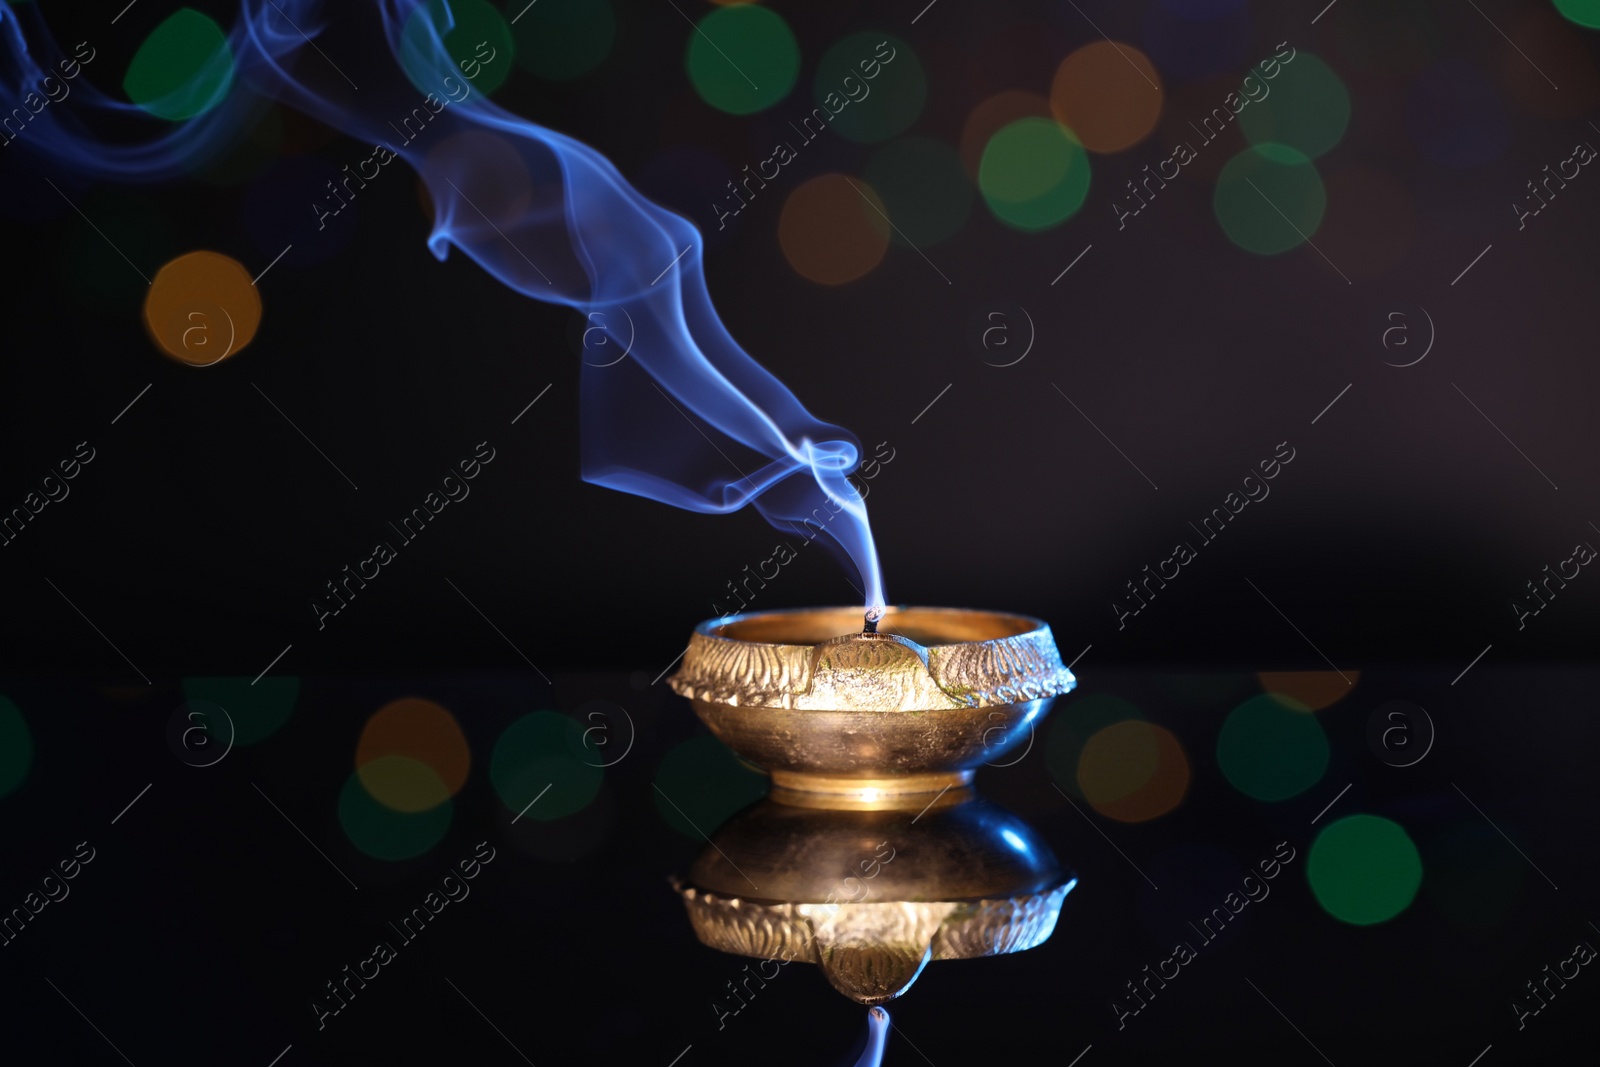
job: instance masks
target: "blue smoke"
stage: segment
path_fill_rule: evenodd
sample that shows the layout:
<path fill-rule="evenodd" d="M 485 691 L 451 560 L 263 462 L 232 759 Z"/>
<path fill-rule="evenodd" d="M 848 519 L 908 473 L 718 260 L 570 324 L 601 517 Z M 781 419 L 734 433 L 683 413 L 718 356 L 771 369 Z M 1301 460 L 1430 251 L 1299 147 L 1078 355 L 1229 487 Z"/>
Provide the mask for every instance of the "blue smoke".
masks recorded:
<path fill-rule="evenodd" d="M 471 84 L 480 61 L 510 63 L 508 54 L 452 62 L 430 11 L 441 14 L 444 34 L 455 25 L 447 0 L 372 0 L 371 6 L 341 5 L 340 15 L 378 20 L 364 28 L 334 27 L 350 48 L 328 42 L 321 0 L 245 0 L 228 37 L 235 73 L 224 100 L 192 119 L 171 124 L 94 88 L 93 41 L 67 54 L 56 44 L 35 3 L 15 8 L 0 0 L 0 119 L 8 122 L 0 152 L 27 153 L 68 175 L 125 183 L 180 179 L 239 140 L 271 98 L 404 160 L 422 176 L 436 210 L 428 248 L 441 261 L 456 247 L 501 282 L 527 296 L 576 308 L 622 359 L 585 362 L 582 371 L 582 473 L 584 480 L 699 512 L 728 513 L 750 504 L 778 528 L 827 541 L 855 565 L 868 608 L 884 604 L 880 570 L 864 501 L 847 477 L 861 462 L 859 442 L 844 429 L 817 420 L 731 337 L 713 307 L 704 281 L 701 235 L 691 223 L 644 198 L 593 148 L 501 109 Z M 68 82 L 61 73 L 88 54 L 89 64 Z M 381 31 L 388 51 L 359 47 Z M 347 193 L 359 188 L 365 171 L 344 180 Z M 134 140 L 111 135 L 130 128 L 140 132 Z"/>

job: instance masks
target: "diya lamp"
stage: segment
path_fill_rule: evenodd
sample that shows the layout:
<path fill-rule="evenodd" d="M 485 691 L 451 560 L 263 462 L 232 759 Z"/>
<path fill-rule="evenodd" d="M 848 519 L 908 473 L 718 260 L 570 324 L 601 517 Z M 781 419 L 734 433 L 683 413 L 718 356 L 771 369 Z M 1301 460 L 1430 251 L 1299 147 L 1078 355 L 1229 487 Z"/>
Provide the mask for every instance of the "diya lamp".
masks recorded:
<path fill-rule="evenodd" d="M 878 1007 L 903 994 L 931 961 L 1004 954 L 1038 946 L 1051 936 L 1065 896 L 1077 883 L 1026 823 L 972 793 L 973 770 L 1022 743 L 1056 698 L 1076 686 L 1045 623 L 1027 616 L 961 609 L 897 607 L 862 613 L 859 607 L 770 611 L 708 621 L 697 627 L 671 685 L 736 756 L 771 776 L 771 795 L 721 826 L 682 878 L 673 879 L 700 942 L 717 949 L 766 961 L 805 961 L 819 966 L 835 989 L 861 1004 Z"/>

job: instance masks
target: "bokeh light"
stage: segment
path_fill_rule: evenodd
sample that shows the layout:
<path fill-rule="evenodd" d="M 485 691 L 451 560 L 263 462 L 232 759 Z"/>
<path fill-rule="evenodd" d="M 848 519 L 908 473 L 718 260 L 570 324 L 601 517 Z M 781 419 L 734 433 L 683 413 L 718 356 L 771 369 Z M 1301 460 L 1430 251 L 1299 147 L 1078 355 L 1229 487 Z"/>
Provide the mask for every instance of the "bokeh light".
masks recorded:
<path fill-rule="evenodd" d="M 429 851 L 444 837 L 452 821 L 453 805 L 448 798 L 428 809 L 414 812 L 398 811 L 378 801 L 366 790 L 358 774 L 351 774 L 341 790 L 338 803 L 338 820 L 347 837 L 356 848 L 371 858 L 390 861 L 409 859 Z M 433 773 L 424 765 L 416 764 L 417 773 Z"/>
<path fill-rule="evenodd" d="M 19 709 L 6 697 L 0 695 L 0 797 L 4 797 L 19 788 L 28 776 L 33 758 L 34 746 L 30 730 Z"/>
<path fill-rule="evenodd" d="M 1019 119 L 1030 117 L 1051 118 L 1050 103 L 1042 94 L 1021 90 L 1010 90 L 990 96 L 970 112 L 964 123 L 958 144 L 960 157 L 967 174 L 975 183 L 978 177 L 983 153 L 990 140 L 1000 129 Z"/>
<path fill-rule="evenodd" d="M 990 139 L 980 162 L 979 185 L 990 211 L 1005 224 L 1024 231 L 1037 231 L 1053 227 L 1071 217 L 1082 206 L 1090 187 L 1090 170 L 1087 152 L 1057 123 L 1048 119 L 1022 118 L 1005 126 Z"/>
<path fill-rule="evenodd" d="M 1512 141 L 1508 109 L 1484 73 L 1465 59 L 1453 58 L 1433 65 L 1415 80 L 1408 91 L 1405 103 L 1406 128 L 1413 143 L 1428 159 L 1451 169 L 1467 169 L 1487 162 L 1502 154 Z"/>
<path fill-rule="evenodd" d="M 702 841 L 730 816 L 765 795 L 767 780 L 765 776 L 748 768 L 714 737 L 705 734 L 683 743 L 670 750 L 656 771 L 654 795 L 657 809 L 668 824 L 686 836 Z"/>
<path fill-rule="evenodd" d="M 195 366 L 209 366 L 237 353 L 251 341 L 259 325 L 263 309 L 259 294 L 244 266 L 229 256 L 207 251 L 194 251 L 167 262 L 154 276 L 144 303 L 143 317 L 150 336 L 164 353 L 181 362 Z"/>
<path fill-rule="evenodd" d="M 1306 51 L 1298 51 L 1291 63 L 1281 66 L 1275 79 L 1267 81 L 1255 74 L 1246 79 L 1246 85 L 1253 84 L 1259 87 L 1251 91 L 1262 98 L 1251 100 L 1244 89 L 1240 90 L 1241 98 L 1248 100 L 1237 119 L 1248 140 L 1255 145 L 1270 143 L 1286 145 L 1312 160 L 1324 154 L 1340 142 L 1348 126 L 1351 109 L 1349 92 L 1335 73 L 1318 57 Z"/>
<path fill-rule="evenodd" d="M 234 79 L 234 60 L 224 32 L 212 18 L 186 6 L 173 13 L 148 35 L 130 61 L 122 84 L 129 100 L 151 114 L 174 121 L 190 118 L 214 107 L 226 97 Z"/>
<path fill-rule="evenodd" d="M 1296 706 L 1318 711 L 1330 706 L 1349 694 L 1359 679 L 1359 671 L 1350 670 L 1342 673 L 1335 671 L 1259 672 L 1257 677 L 1263 690 L 1270 694 L 1277 694 L 1290 698 Z"/>
<path fill-rule="evenodd" d="M 574 745 L 571 735 L 577 727 L 571 719 L 555 712 L 540 710 L 519 718 L 501 734 L 491 755 L 490 779 L 499 797 L 513 815 L 542 821 L 560 818 L 585 808 L 593 799 L 603 779 L 603 772 L 581 759 L 581 746 Z"/>
<path fill-rule="evenodd" d="M 940 141 L 922 137 L 905 137 L 886 144 L 873 155 L 865 167 L 866 184 L 881 197 L 886 215 L 893 225 L 872 213 L 894 242 L 922 248 L 940 243 L 956 235 L 969 217 L 974 192 L 955 151 Z"/>
<path fill-rule="evenodd" d="M 1219 734 L 1216 751 L 1218 764 L 1225 777 L 1239 791 L 1260 801 L 1280 801 L 1303 793 L 1321 778 L 1329 762 L 1330 748 L 1322 727 L 1310 709 L 1281 694 L 1264 694 L 1241 703 L 1228 715 Z"/>
<path fill-rule="evenodd" d="M 1077 777 L 1082 794 L 1099 813 L 1122 822 L 1144 822 L 1165 814 L 1181 804 L 1190 782 L 1190 765 L 1179 741 L 1169 730 L 1138 720 L 1125 720 L 1099 729 L 1085 744 L 1080 755 Z"/>
<path fill-rule="evenodd" d="M 610 0 L 543 0 L 521 11 L 511 29 L 516 45 L 516 62 L 531 73 L 544 79 L 559 81 L 578 77 L 599 65 L 611 51 L 615 39 L 616 19 Z"/>
<path fill-rule="evenodd" d="M 906 131 L 921 113 L 927 94 L 926 77 L 921 63 L 909 45 L 897 37 L 874 32 L 852 34 L 828 49 L 820 60 L 814 82 L 814 101 L 827 113 L 833 115 L 829 127 L 844 138 L 861 144 L 887 140 Z"/>
<path fill-rule="evenodd" d="M 275 734 L 289 718 L 294 708 L 299 689 L 299 679 L 294 676 L 264 676 L 256 680 L 240 677 L 190 677 L 183 680 L 182 687 L 185 699 L 191 701 L 204 700 L 222 707 L 227 713 L 234 726 L 234 745 L 241 746 L 255 744 Z"/>
<path fill-rule="evenodd" d="M 467 780 L 471 765 L 470 749 L 455 717 L 442 706 L 421 698 L 406 698 L 389 703 L 373 714 L 362 730 L 355 756 L 356 772 L 369 793 L 379 801 L 399 811 L 423 811 L 458 793 Z"/>
<path fill-rule="evenodd" d="M 736 115 L 748 114 L 768 108 L 788 95 L 798 76 L 800 60 L 799 46 L 785 19 L 763 7 L 741 5 L 719 8 L 702 17 L 688 40 L 685 62 L 690 81 L 701 98 L 712 107 Z"/>
<path fill-rule="evenodd" d="M 1337 820 L 1325 827 L 1312 843 L 1307 860 L 1306 877 L 1320 905 L 1332 916 L 1351 925 L 1369 925 L 1384 922 L 1403 912 L 1414 899 L 1422 881 L 1423 868 L 1419 852 L 1403 828 L 1389 819 L 1360 813 Z"/>
<path fill-rule="evenodd" d="M 429 811 L 450 799 L 451 793 L 432 766 L 418 760 L 398 755 L 385 755 L 363 761 L 357 767 L 357 777 L 373 799 L 396 811 L 410 813 Z"/>
<path fill-rule="evenodd" d="M 515 62 L 515 49 L 511 29 L 501 12 L 485 0 L 430 0 L 414 9 L 402 31 L 401 63 L 411 81 L 422 92 L 446 99 L 452 91 L 442 81 L 447 75 L 470 83 L 473 88 L 488 95 L 505 82 Z M 431 38 L 436 33 L 441 40 L 450 65 L 446 67 L 434 50 Z"/>
<path fill-rule="evenodd" d="M 1563 17 L 1576 24 L 1588 28 L 1600 28 L 1600 0 L 1553 0 L 1554 5 Z"/>
<path fill-rule="evenodd" d="M 795 188 L 787 197 L 779 221 L 779 244 L 788 262 L 802 277 L 826 285 L 840 285 L 860 278 L 880 263 L 887 249 L 889 231 L 882 221 L 887 212 L 881 198 L 864 182 L 832 173 L 818 176 Z"/>
<path fill-rule="evenodd" d="M 1135 145 L 1150 134 L 1160 117 L 1164 98 L 1160 76 L 1148 58 L 1134 46 L 1107 40 L 1084 45 L 1066 57 L 1059 66 L 1051 83 L 1050 102 L 1055 118 L 1068 128 L 1085 148 L 1100 153 L 1114 153 Z"/>
<path fill-rule="evenodd" d="M 1307 157 L 1290 147 L 1268 143 L 1249 148 L 1230 159 L 1219 176 L 1213 198 L 1213 209 L 1226 235 L 1240 248 L 1263 255 L 1274 255 L 1293 249 L 1311 238 L 1320 224 L 1326 207 L 1326 192 L 1320 176 Z"/>
<path fill-rule="evenodd" d="M 1055 782 L 1061 788 L 1074 796 L 1085 797 L 1079 782 L 1079 769 L 1084 749 L 1090 739 L 1105 728 L 1126 721 L 1144 721 L 1144 715 L 1137 706 L 1126 700 L 1108 693 L 1098 692 L 1078 696 L 1065 706 L 1056 708 L 1048 722 L 1045 750 L 1046 763 Z"/>

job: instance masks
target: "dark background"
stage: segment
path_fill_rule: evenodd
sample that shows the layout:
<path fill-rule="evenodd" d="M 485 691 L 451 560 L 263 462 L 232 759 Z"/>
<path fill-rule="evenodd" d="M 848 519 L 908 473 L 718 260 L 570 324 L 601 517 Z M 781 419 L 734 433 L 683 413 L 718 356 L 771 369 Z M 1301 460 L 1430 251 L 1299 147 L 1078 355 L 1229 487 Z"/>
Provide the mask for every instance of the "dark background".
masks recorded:
<path fill-rule="evenodd" d="M 928 252 L 952 284 L 903 247 L 859 283 L 823 289 L 790 269 L 774 236 L 785 190 L 827 170 L 857 174 L 872 148 L 820 138 L 705 256 L 711 291 L 733 334 L 820 416 L 897 450 L 868 500 L 892 600 L 1028 611 L 1049 621 L 1081 680 L 1015 767 L 981 771 L 979 787 L 1027 820 L 1080 879 L 1049 942 L 1015 957 L 932 965 L 898 1006 L 888 1063 L 1079 1063 L 1177 1062 L 1224 1052 L 1240 1063 L 1542 1063 L 1590 1047 L 1596 979 L 1585 975 L 1521 1032 L 1508 1003 L 1595 930 L 1593 579 L 1585 572 L 1520 633 L 1507 603 L 1595 531 L 1594 196 L 1586 173 L 1521 233 L 1508 204 L 1585 134 L 1600 96 L 1595 39 L 1538 2 L 1375 3 L 1253 4 L 1248 64 L 1286 40 L 1332 65 L 1353 96 L 1349 132 L 1318 165 L 1332 191 L 1318 242 L 1354 285 L 1308 248 L 1267 259 L 1236 249 L 1217 228 L 1204 168 L 1187 173 L 1121 233 L 1110 207 L 1115 189 L 1169 151 L 1171 123 L 1211 108 L 1233 79 L 1188 84 L 1166 70 L 1167 112 L 1149 141 L 1094 159 L 1089 201 L 1067 224 L 1035 236 L 1005 229 L 978 203 L 959 237 Z M 374 184 L 346 214 L 350 229 L 265 276 L 262 332 L 239 356 L 200 371 L 162 357 L 139 324 L 144 284 L 13 146 L 0 150 L 6 282 L 0 386 L 1 507 L 11 508 L 84 439 L 98 457 L 0 556 L 0 690 L 32 731 L 31 772 L 0 804 L 0 906 L 11 907 L 84 839 L 99 856 L 0 958 L 0 1045 L 5 1062 L 144 1063 L 309 1063 L 673 1063 L 850 1064 L 863 1015 L 809 967 L 791 969 L 720 1032 L 711 1004 L 744 962 L 698 945 L 668 881 L 705 843 L 671 828 L 652 785 L 666 755 L 705 732 L 659 678 L 731 579 L 770 555 L 775 534 L 755 516 L 703 517 L 581 483 L 578 476 L 578 316 L 510 293 L 458 254 L 440 265 L 424 249 L 429 218 L 409 177 Z M 770 115 L 799 113 L 821 50 L 853 31 L 880 28 L 913 44 L 928 73 L 929 99 L 913 132 L 952 142 L 975 104 L 1011 87 L 1044 92 L 1060 58 L 1105 33 L 1137 45 L 1152 1 L 983 4 L 906 4 L 776 5 L 801 39 L 800 87 Z M 673 147 L 708 148 L 734 169 L 771 151 L 765 120 L 722 116 L 699 101 L 682 71 L 689 26 L 670 4 L 619 4 L 616 47 L 593 73 L 559 86 L 516 72 L 495 99 L 596 147 L 649 189 Z M 385 864 L 351 845 L 335 812 L 363 721 L 405 695 L 435 699 L 459 720 L 475 759 L 446 838 L 419 859 Z M 260 271 L 290 236 L 253 235 L 246 179 L 265 169 L 295 190 L 297 158 L 351 163 L 364 147 L 282 113 L 287 152 L 153 188 L 54 179 L 146 274 L 186 250 L 212 247 Z M 1134 826 L 1066 806 L 1046 758 L 1052 733 L 1087 698 L 1125 699 L 1180 739 L 1194 774 L 1183 805 Z M 1358 675 L 1347 696 L 1318 713 L 1333 759 L 1314 788 L 1282 804 L 1250 801 L 1222 777 L 1213 750 L 1228 709 L 1263 690 L 1257 670 L 1327 669 Z M 597 698 L 626 709 L 638 742 L 579 815 L 516 822 L 485 778 L 495 738 L 534 708 L 576 715 Z M 1419 846 L 1426 872 L 1416 903 L 1388 923 L 1355 929 L 1320 910 L 1300 870 L 1317 829 L 1356 811 L 1395 819 Z M 1216 904 L 1215 857 L 1246 867 L 1287 839 L 1300 855 L 1266 901 L 1121 1033 L 1107 1004 L 1169 950 L 1150 914 L 1200 914 Z M 204 770 L 183 765 L 162 732 L 193 675 L 254 676 L 289 646 L 272 673 L 301 679 L 294 711 L 280 731 Z M 1470 62 L 1494 88 L 1509 139 L 1490 162 L 1453 171 L 1418 151 L 1404 102 L 1424 70 Z M 500 857 L 353 1006 L 318 1033 L 309 999 L 483 839 Z M 484 439 L 497 460 L 342 613 L 318 631 L 309 601 Z M 1283 440 L 1298 452 L 1272 489 L 1120 632 L 1109 604 Z M 93 39 L 101 54 L 85 76 L 114 91 L 127 56 L 172 7 L 141 0 L 107 33 L 119 0 L 48 12 L 61 40 Z M 1370 715 L 1393 698 L 1425 706 L 1439 738 L 1418 766 L 1386 767 L 1365 737 Z M 991 368 L 966 336 L 996 300 L 1028 309 L 1038 344 L 1019 366 Z M 806 553 L 765 590 L 755 608 L 851 601 L 855 595 L 832 560 Z M 1405 189 L 1411 238 L 1333 181 L 1363 167 Z M 1425 307 L 1439 334 L 1427 360 L 1401 370 L 1380 341 L 1394 311 L 1417 327 Z M 706 228 L 715 187 L 667 201 Z M 262 396 L 269 396 L 355 484 L 355 490 Z M 1496 26 L 1559 85 L 1548 90 Z"/>
<path fill-rule="evenodd" d="M 1538 3 L 1496 3 L 1487 11 L 1561 87 L 1552 91 L 1470 5 L 1340 2 L 1313 27 L 1309 5 L 1252 5 L 1256 57 L 1285 40 L 1328 61 L 1353 95 L 1348 133 L 1318 165 L 1333 192 L 1317 244 L 1355 280 L 1349 286 L 1310 248 L 1264 258 L 1233 247 L 1210 214 L 1210 186 L 1198 163 L 1118 233 L 1112 191 L 1168 152 L 1170 124 L 1213 107 L 1227 83 L 1172 84 L 1158 131 L 1125 153 L 1096 157 L 1088 202 L 1066 225 L 1032 236 L 1005 229 L 978 203 L 960 235 L 929 252 L 952 285 L 903 246 L 860 282 L 828 289 L 797 276 L 775 241 L 784 187 L 760 196 L 706 254 L 711 292 L 732 333 L 816 414 L 897 451 L 869 500 L 891 600 L 1027 611 L 1050 621 L 1068 658 L 1093 643 L 1092 661 L 1326 664 L 1243 579 L 1248 578 L 1337 665 L 1427 659 L 1454 673 L 1492 641 L 1496 661 L 1587 657 L 1597 595 L 1581 577 L 1520 634 L 1508 602 L 1594 530 L 1592 303 L 1596 202 L 1579 179 L 1521 233 L 1508 203 L 1584 135 L 1596 92 L 1595 38 Z M 0 642 L 18 666 L 133 676 L 44 578 L 48 578 L 144 671 L 257 671 L 293 642 L 284 670 L 521 664 L 521 660 L 447 584 L 447 577 L 540 665 L 663 669 L 733 578 L 771 554 L 774 534 L 756 515 L 700 516 L 582 484 L 577 475 L 578 315 L 510 293 L 458 254 L 439 265 L 423 247 L 429 222 L 410 177 L 373 184 L 349 210 L 351 232 L 301 245 L 263 279 L 263 327 L 243 354 L 199 371 L 155 351 L 137 318 L 144 283 L 37 175 L 17 144 L 6 149 L 6 353 L 0 386 L 7 508 L 84 438 L 99 451 L 71 492 L 1 552 L 11 609 Z M 590 142 L 632 176 L 685 143 L 719 153 L 732 171 L 770 150 L 764 118 L 732 118 L 699 102 L 682 71 L 687 24 L 668 4 L 620 7 L 614 53 L 590 75 L 559 85 L 516 71 L 495 98 L 525 115 Z M 1005 88 L 1046 92 L 1055 63 L 1099 34 L 1069 6 L 939 4 L 917 22 L 891 4 L 781 8 L 802 43 L 801 86 L 770 115 L 800 114 L 819 52 L 847 32 L 879 26 L 913 43 L 928 73 L 929 99 L 912 132 L 953 142 L 969 109 Z M 147 275 L 175 253 L 213 247 L 260 271 L 290 237 L 251 239 L 243 179 L 122 188 L 56 179 Z M 1404 123 L 1405 95 L 1418 73 L 1448 59 L 1473 63 L 1501 96 L 1510 143 L 1489 163 L 1459 171 L 1428 161 Z M 319 633 L 309 601 L 485 438 L 502 458 L 356 601 Z M 1110 602 L 1285 439 L 1298 459 L 1153 605 L 1119 632 Z M 1416 232 L 1393 267 L 1371 278 L 1357 269 L 1393 236 L 1336 194 L 1341 173 L 1376 168 L 1405 187 Z M 102 54 L 84 74 L 115 90 L 120 64 L 165 10 L 139 4 L 108 35 L 94 5 L 50 14 L 63 41 L 92 36 Z M 964 339 L 994 300 L 1025 307 L 1038 328 L 1035 349 L 1017 367 L 992 368 Z M 857 594 L 820 554 L 789 566 L 753 607 L 845 602 Z M 780 181 L 860 168 L 871 148 L 829 136 L 809 145 Z M 1421 341 L 1423 307 L 1438 328 L 1433 353 L 1409 369 L 1380 340 L 1398 310 Z M 360 157 L 356 143 L 289 118 L 287 141 L 339 165 Z M 1112 37 L 1140 42 L 1142 4 L 1087 3 L 1082 11 Z M 708 228 L 713 189 L 674 205 Z M 1144 479 L 1050 384 L 1055 382 L 1152 480 Z M 355 491 L 261 396 L 268 396 L 358 487 Z M 113 427 L 109 421 L 149 382 L 153 388 Z M 1493 249 L 1454 287 L 1450 282 L 1492 241 Z M 509 421 L 548 384 L 551 390 L 513 427 Z"/>

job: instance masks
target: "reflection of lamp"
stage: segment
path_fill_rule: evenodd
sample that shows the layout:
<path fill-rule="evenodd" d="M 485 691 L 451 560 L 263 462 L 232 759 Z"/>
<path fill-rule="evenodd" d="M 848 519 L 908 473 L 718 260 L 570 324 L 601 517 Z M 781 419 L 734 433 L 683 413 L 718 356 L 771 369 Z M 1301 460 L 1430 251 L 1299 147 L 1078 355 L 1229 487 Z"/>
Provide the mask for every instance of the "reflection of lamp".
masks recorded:
<path fill-rule="evenodd" d="M 696 628 L 671 687 L 689 699 L 710 730 L 744 760 L 770 773 L 775 786 L 844 798 L 930 792 L 970 783 L 974 768 L 1023 743 L 1056 697 L 1073 689 L 1076 680 L 1061 660 L 1048 625 L 1026 616 L 968 610 L 900 607 L 886 609 L 873 632 L 863 632 L 860 608 L 810 609 L 757 613 L 704 622 Z"/>
<path fill-rule="evenodd" d="M 1029 827 L 1010 812 L 974 797 L 968 788 L 952 789 L 929 802 L 926 796 L 906 795 L 854 801 L 847 810 L 826 806 L 832 798 L 781 789 L 722 825 L 682 879 L 676 881 L 699 941 L 722 951 L 769 960 L 801 960 L 819 965 L 834 988 L 862 1004 L 881 1005 L 902 995 L 930 960 L 965 959 L 1021 951 L 1042 944 L 1052 934 L 1065 896 L 1076 884 Z"/>

